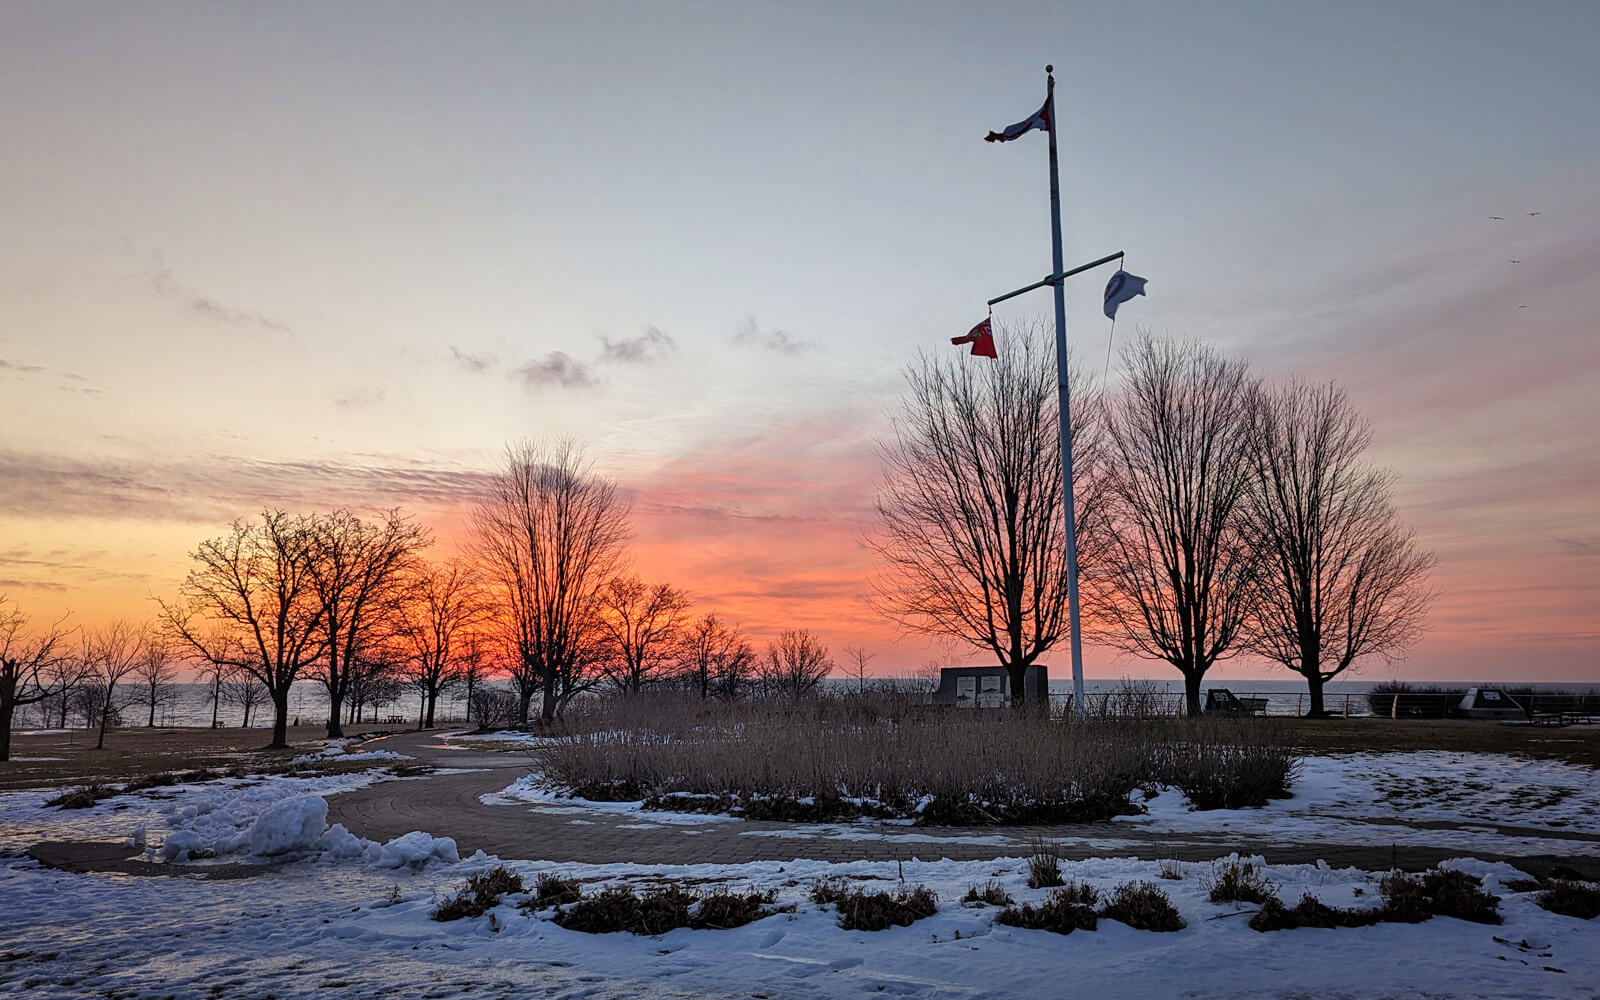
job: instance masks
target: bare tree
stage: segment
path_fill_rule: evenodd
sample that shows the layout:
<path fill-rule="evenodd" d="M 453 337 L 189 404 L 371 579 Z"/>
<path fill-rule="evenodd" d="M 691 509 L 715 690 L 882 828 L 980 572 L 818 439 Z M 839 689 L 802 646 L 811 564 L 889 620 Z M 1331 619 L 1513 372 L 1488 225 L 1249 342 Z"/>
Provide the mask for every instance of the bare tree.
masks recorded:
<path fill-rule="evenodd" d="M 366 708 L 374 709 L 374 722 L 378 717 L 376 709 L 399 700 L 403 687 L 398 650 L 381 647 L 369 650 L 347 662 L 348 681 L 346 703 L 346 720 L 358 724 L 364 721 Z"/>
<path fill-rule="evenodd" d="M 458 674 L 466 705 L 467 722 L 475 719 L 474 697 L 480 688 L 500 672 L 490 656 L 492 642 L 483 631 L 475 630 L 465 635 L 459 660 Z M 482 610 L 486 617 L 491 611 L 485 604 Z"/>
<path fill-rule="evenodd" d="M 866 646 L 845 646 L 844 655 L 850 658 L 849 674 L 856 679 L 856 694 L 865 694 L 867 690 L 867 665 L 877 658 L 878 653 L 868 653 Z"/>
<path fill-rule="evenodd" d="M 1098 640 L 1126 652 L 1170 662 L 1184 675 L 1187 711 L 1197 715 L 1201 680 L 1214 663 L 1237 653 L 1250 602 L 1254 557 L 1242 530 L 1243 505 L 1251 484 L 1248 399 L 1253 383 L 1246 366 L 1195 342 L 1159 340 L 1147 335 L 1124 352 L 1125 385 L 1107 406 L 1108 458 L 1105 477 L 1109 532 L 1103 556 L 1085 578 L 1089 624 Z"/>
<path fill-rule="evenodd" d="M 1262 389 L 1253 396 L 1250 458 L 1254 479 L 1243 509 L 1249 537 L 1261 561 L 1255 582 L 1254 613 L 1245 625 L 1245 648 L 1301 674 L 1308 681 L 1311 717 L 1324 717 L 1323 685 L 1372 654 L 1391 662 L 1417 641 L 1432 598 L 1426 579 L 1435 557 L 1417 548 L 1413 534 L 1400 523 L 1392 501 L 1393 476 L 1368 465 L 1363 459 L 1372 431 L 1336 384 L 1313 386 L 1295 383 L 1276 389 Z"/>
<path fill-rule="evenodd" d="M 875 607 L 909 631 L 946 638 L 990 652 L 1009 672 L 1015 705 L 1022 707 L 1025 671 L 1068 634 L 1068 586 L 1056 366 L 1038 325 L 998 335 L 998 357 L 992 361 L 925 357 L 907 373 L 909 389 L 894 420 L 894 439 L 879 446 L 885 474 L 876 503 L 876 532 L 864 541 L 887 565 L 874 584 Z M 1076 513 L 1080 565 L 1092 564 L 1099 518 L 1097 405 L 1075 377 L 1072 410 Z"/>
<path fill-rule="evenodd" d="M 235 671 L 227 675 L 222 688 L 221 700 L 232 706 L 241 710 L 241 728 L 249 729 L 252 715 L 257 707 L 269 703 L 269 693 L 256 676 L 244 671 Z"/>
<path fill-rule="evenodd" d="M 85 633 L 82 642 L 82 658 L 97 696 L 95 703 L 95 720 L 98 725 L 97 750 L 103 749 L 106 732 L 111 725 L 119 723 L 121 710 L 138 701 L 139 689 L 123 682 L 134 679 L 149 657 L 149 631 L 124 619 L 115 619 L 98 629 Z"/>
<path fill-rule="evenodd" d="M 772 695 L 797 699 L 812 693 L 817 687 L 835 668 L 826 646 L 810 630 L 784 630 L 777 642 L 768 645 L 765 659 L 760 668 L 760 678 L 764 688 Z"/>
<path fill-rule="evenodd" d="M 204 542 L 191 554 L 195 563 L 174 602 L 159 601 L 163 622 L 169 633 L 208 662 L 242 670 L 260 681 L 267 691 L 274 710 L 272 747 L 287 747 L 288 698 L 294 681 L 323 655 L 321 620 L 322 608 L 309 567 L 309 540 L 302 521 L 279 510 L 264 511 L 258 524 L 237 520 L 227 534 Z"/>
<path fill-rule="evenodd" d="M 420 693 L 423 709 L 421 721 L 423 728 L 433 728 L 438 696 L 459 681 L 472 632 L 483 622 L 487 609 L 471 567 L 459 559 L 440 565 L 422 565 L 413 572 L 405 601 L 394 625 L 403 655 L 402 675 Z"/>
<path fill-rule="evenodd" d="M 685 629 L 679 660 L 682 676 L 689 686 L 703 698 L 715 697 L 721 700 L 736 700 L 748 685 L 756 667 L 756 654 L 750 643 L 737 627 L 730 624 L 713 612 L 698 619 Z"/>
<path fill-rule="evenodd" d="M 65 716 L 65 693 L 75 684 L 80 673 L 71 657 L 67 642 L 72 631 L 66 627 L 66 615 L 41 628 L 31 628 L 29 617 L 0 592 L 0 761 L 10 760 L 10 742 L 14 715 L 18 707 L 42 702 L 54 697 L 61 697 Z"/>
<path fill-rule="evenodd" d="M 559 706 L 586 683 L 586 671 L 597 664 L 595 608 L 598 590 L 619 570 L 629 532 L 629 508 L 612 482 L 595 474 L 575 444 L 536 445 L 526 442 L 508 448 L 506 468 L 492 479 L 488 496 L 471 514 L 475 553 L 484 573 L 495 587 L 518 659 L 512 673 L 538 679 L 543 695 L 541 719 L 549 725 Z M 531 692 L 523 688 L 520 721 L 526 722 Z"/>
<path fill-rule="evenodd" d="M 625 693 L 638 693 L 648 684 L 662 679 L 678 657 L 685 615 L 691 603 L 685 592 L 668 584 L 647 584 L 637 576 L 612 578 L 598 594 L 598 620 L 606 640 L 608 656 L 602 670 L 617 689 Z"/>
<path fill-rule="evenodd" d="M 319 625 L 322 635 L 323 660 L 314 672 L 329 697 L 328 737 L 342 737 L 341 718 L 343 705 L 353 679 L 351 664 L 379 641 L 378 631 L 398 610 L 404 589 L 406 571 L 413 566 L 420 551 L 432 542 L 428 530 L 393 509 L 384 513 L 380 521 L 367 523 L 345 508 L 305 519 L 305 528 L 309 546 L 307 568 L 321 606 Z"/>
<path fill-rule="evenodd" d="M 212 730 L 220 726 L 220 707 L 223 701 L 223 688 L 233 668 L 226 664 L 202 660 L 198 675 L 199 680 L 207 686 L 207 699 L 213 706 L 211 725 Z"/>
<path fill-rule="evenodd" d="M 140 699 L 148 708 L 147 728 L 155 727 L 158 708 L 176 702 L 179 693 L 177 685 L 178 667 L 170 639 L 151 630 L 147 630 L 143 658 L 134 670 L 134 678 L 139 685 Z"/>

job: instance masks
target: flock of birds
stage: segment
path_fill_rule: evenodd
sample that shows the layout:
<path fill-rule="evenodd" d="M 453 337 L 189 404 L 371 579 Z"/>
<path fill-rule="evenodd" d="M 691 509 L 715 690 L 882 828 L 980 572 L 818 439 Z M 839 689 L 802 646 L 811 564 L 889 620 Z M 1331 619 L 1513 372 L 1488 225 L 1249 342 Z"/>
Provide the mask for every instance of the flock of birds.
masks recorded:
<path fill-rule="evenodd" d="M 1489 216 L 1488 220 L 1497 222 L 1506 221 L 1505 217 L 1497 216 Z M 1544 214 L 1539 211 L 1525 212 L 1526 217 L 1534 217 Z M 1523 261 L 1519 259 L 1508 259 L 1509 263 L 1520 265 Z M 1526 309 L 1527 305 L 1518 305 L 1518 309 Z"/>

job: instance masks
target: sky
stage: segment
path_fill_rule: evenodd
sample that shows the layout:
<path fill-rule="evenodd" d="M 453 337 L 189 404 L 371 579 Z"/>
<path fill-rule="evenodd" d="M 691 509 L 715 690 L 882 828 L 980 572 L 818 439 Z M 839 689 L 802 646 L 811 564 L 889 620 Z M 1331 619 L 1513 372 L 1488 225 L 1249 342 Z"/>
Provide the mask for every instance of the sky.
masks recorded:
<path fill-rule="evenodd" d="M 635 567 L 767 638 L 788 627 L 814 628 L 834 650 L 865 645 L 878 673 L 907 673 L 941 652 L 875 616 L 866 599 L 874 560 L 862 546 L 880 469 L 874 450 L 918 351 L 940 352 L 984 315 L 984 300 L 1047 274 L 1050 246 L 1045 136 L 988 145 L 984 133 L 1031 115 L 1043 100 L 1045 63 L 1056 65 L 1067 263 L 1122 250 L 1150 292 L 1124 309 L 1118 341 L 1140 328 L 1209 342 L 1273 379 L 1338 380 L 1374 425 L 1373 459 L 1395 471 L 1398 508 L 1439 560 L 1429 634 L 1402 665 L 1371 664 L 1366 677 L 1600 681 L 1600 280 L 1599 7 L 1592 3 L 814 3 L 0 2 L 0 591 L 37 616 L 144 616 L 182 580 L 193 545 L 267 504 L 294 510 L 407 508 L 436 529 L 440 555 L 463 539 L 463 511 L 513 439 L 573 437 L 633 500 Z M 1068 283 L 1068 336 L 1078 361 L 1115 383 L 1096 276 Z M 1090 677 L 1169 676 L 1171 668 L 1089 649 Z M 1043 290 L 997 308 L 1002 324 L 1048 317 Z M 1228 676 L 1281 676 L 1239 660 L 1217 668 Z"/>

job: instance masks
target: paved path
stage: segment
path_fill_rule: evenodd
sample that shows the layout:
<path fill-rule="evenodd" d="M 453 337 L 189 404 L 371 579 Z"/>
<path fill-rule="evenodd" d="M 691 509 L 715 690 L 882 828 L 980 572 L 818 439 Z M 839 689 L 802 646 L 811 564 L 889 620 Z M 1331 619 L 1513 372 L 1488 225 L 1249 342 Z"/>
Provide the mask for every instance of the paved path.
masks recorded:
<path fill-rule="evenodd" d="M 1560 864 L 1593 876 L 1600 873 L 1600 861 L 1591 853 L 1600 836 L 1500 826 L 1503 835 L 1575 842 L 1571 856 L 1473 852 L 1446 846 L 1390 846 L 1380 823 L 1372 823 L 1372 836 L 1363 844 L 1286 844 L 1231 832 L 1227 835 L 1154 833 L 1122 823 L 1109 822 L 1041 827 L 965 828 L 907 827 L 868 823 L 815 825 L 768 822 L 652 822 L 650 814 L 612 814 L 526 804 L 484 805 L 479 796 L 501 790 L 536 767 L 531 752 L 466 750 L 428 732 L 396 735 L 365 744 L 414 756 L 421 762 L 441 768 L 473 768 L 471 772 L 383 782 L 330 798 L 328 822 L 341 822 L 355 835 L 383 841 L 417 829 L 454 838 L 464 854 L 479 849 L 502 857 L 590 863 L 686 864 L 808 859 L 833 861 L 938 859 L 979 860 L 1026 855 L 1031 839 L 1042 836 L 1060 842 L 1063 858 L 1119 856 L 1153 859 L 1210 860 L 1235 852 L 1263 855 L 1271 863 L 1315 863 L 1379 870 L 1395 866 L 1416 870 L 1467 853 L 1490 860 L 1505 859 L 1536 875 Z M 1449 823 L 1396 823 L 1412 829 L 1452 829 Z"/>

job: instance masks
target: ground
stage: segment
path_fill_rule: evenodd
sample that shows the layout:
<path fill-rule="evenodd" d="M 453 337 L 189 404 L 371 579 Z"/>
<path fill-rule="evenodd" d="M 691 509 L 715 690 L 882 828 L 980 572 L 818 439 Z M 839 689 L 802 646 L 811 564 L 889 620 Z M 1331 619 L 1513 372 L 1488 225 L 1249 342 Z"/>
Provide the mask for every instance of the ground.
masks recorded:
<path fill-rule="evenodd" d="M 645 812 L 636 805 L 556 799 L 539 781 L 524 736 L 477 741 L 460 734 L 406 734 L 327 748 L 308 727 L 289 753 L 259 754 L 260 733 L 115 734 L 110 754 L 70 746 L 67 733 L 18 737 L 14 762 L 0 767 L 0 891 L 0 991 L 36 997 L 715 996 L 1060 996 L 1061 984 L 1098 996 L 1595 996 L 1600 976 L 1600 923 L 1546 913 L 1517 880 L 1560 866 L 1600 875 L 1600 789 L 1591 766 L 1597 732 L 1366 720 L 1307 730 L 1304 740 L 1346 748 L 1347 726 L 1369 726 L 1362 752 L 1311 755 L 1292 798 L 1257 810 L 1194 812 L 1170 789 L 1149 800 L 1145 816 L 1072 828 L 951 830 L 879 824 L 783 825 Z M 517 910 L 514 896 L 482 916 L 442 924 L 428 918 L 437 900 L 503 859 L 527 878 L 551 870 L 592 884 L 670 882 L 771 890 L 795 909 L 734 930 L 676 930 L 658 937 L 583 934 Z M 1502 927 L 1437 917 L 1423 924 L 1258 933 L 1246 925 L 1254 906 L 1209 903 L 1205 889 L 1217 857 L 1254 855 L 1291 905 L 1306 891 L 1335 906 L 1375 901 L 1378 872 L 1443 862 L 1478 875 L 1501 899 Z M 1019 901 L 1042 901 L 1047 891 L 1027 888 L 1024 856 L 1037 836 L 1056 841 L 1065 875 L 1107 890 L 1128 879 L 1151 879 L 1170 895 L 1188 927 L 1165 935 L 1110 922 L 1066 937 L 994 924 L 994 909 L 961 906 L 966 887 L 996 879 Z M 882 932 L 845 931 L 806 894 L 817 879 L 841 876 L 887 889 L 924 883 L 942 899 L 935 917 Z M 64 783 L 135 776 L 128 759 L 164 745 L 163 766 L 243 764 L 246 772 L 295 767 L 297 772 L 160 787 L 68 812 L 43 805 Z M 317 838 L 269 859 L 250 854 L 272 814 L 284 817 L 270 833 Z M 164 844 L 217 853 L 188 863 L 163 857 Z"/>

